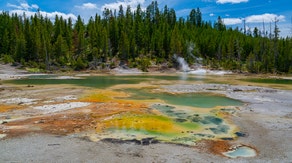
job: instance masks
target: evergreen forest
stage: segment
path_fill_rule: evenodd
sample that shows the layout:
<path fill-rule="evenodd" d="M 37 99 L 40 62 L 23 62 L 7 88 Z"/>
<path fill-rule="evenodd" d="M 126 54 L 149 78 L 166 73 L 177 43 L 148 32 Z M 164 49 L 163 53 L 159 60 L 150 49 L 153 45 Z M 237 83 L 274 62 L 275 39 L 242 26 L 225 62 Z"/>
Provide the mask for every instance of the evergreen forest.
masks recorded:
<path fill-rule="evenodd" d="M 77 20 L 65 19 L 56 15 L 53 21 L 37 12 L 34 16 L 27 17 L 25 14 L 21 15 L 13 14 L 3 11 L 0 15 L 0 57 L 3 63 L 18 63 L 24 66 L 37 68 L 45 70 L 62 69 L 62 68 L 78 70 L 93 69 L 110 67 L 114 67 L 120 64 L 125 64 L 130 67 L 135 67 L 146 71 L 152 65 L 167 65 L 167 67 L 175 67 L 175 63 L 174 54 L 183 58 L 190 64 L 196 63 L 200 59 L 203 65 L 212 69 L 221 69 L 239 72 L 262 73 L 292 73 L 292 40 L 290 37 L 284 38 L 278 36 L 280 32 L 276 20 L 272 25 L 272 32 L 260 31 L 258 27 L 251 30 L 227 28 L 219 16 L 217 22 L 209 22 L 202 20 L 202 14 L 199 8 L 192 9 L 187 17 L 177 17 L 175 10 L 166 6 L 160 8 L 155 0 L 145 9 L 138 5 L 136 9 L 126 8 L 120 6 L 119 10 L 104 9 L 102 15 L 97 14 L 86 22 L 84 22 L 82 17 L 78 16 Z"/>

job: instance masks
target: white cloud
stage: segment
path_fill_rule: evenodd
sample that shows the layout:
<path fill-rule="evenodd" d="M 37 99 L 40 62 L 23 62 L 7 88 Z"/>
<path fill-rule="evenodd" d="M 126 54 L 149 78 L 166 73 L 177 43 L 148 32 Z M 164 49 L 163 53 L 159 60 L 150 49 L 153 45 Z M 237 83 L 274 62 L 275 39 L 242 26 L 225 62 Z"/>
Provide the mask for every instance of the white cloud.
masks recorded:
<path fill-rule="evenodd" d="M 56 12 L 49 12 L 51 13 L 47 12 L 42 12 L 41 10 L 41 13 L 40 11 L 41 15 L 46 16 L 51 19 L 54 19 L 57 14 L 60 18 L 62 15 L 63 19 L 67 19 L 71 18 L 73 21 L 77 20 L 77 17 L 73 14 L 71 13 L 67 14 L 55 11 Z"/>
<path fill-rule="evenodd" d="M 247 23 L 254 23 L 269 22 L 275 21 L 275 19 L 279 20 L 281 22 L 285 21 L 285 16 L 282 15 L 278 15 L 266 13 L 265 14 L 259 15 L 252 15 L 245 18 Z"/>
<path fill-rule="evenodd" d="M 97 5 L 92 3 L 85 3 L 80 6 L 74 6 L 81 9 L 97 9 Z"/>
<path fill-rule="evenodd" d="M 35 4 L 32 4 L 31 7 L 35 9 L 39 9 L 39 6 Z"/>
<path fill-rule="evenodd" d="M 240 3 L 247 2 L 250 0 L 216 0 L 216 3 L 222 4 L 229 3 L 235 4 Z"/>
<path fill-rule="evenodd" d="M 20 4 L 20 6 L 8 3 L 7 2 L 7 7 L 9 7 L 19 9 L 23 9 L 23 8 Z"/>
<path fill-rule="evenodd" d="M 223 21 L 225 25 L 230 25 L 241 24 L 242 23 L 242 19 L 238 18 L 224 18 Z"/>
<path fill-rule="evenodd" d="M 10 10 L 9 13 L 14 14 L 16 14 L 22 16 L 24 14 L 28 17 L 35 15 L 37 11 L 35 10 L 40 8 L 39 7 L 37 4 L 34 4 L 30 5 L 26 2 L 23 2 L 18 5 L 7 3 L 7 6 L 15 9 Z M 66 19 L 71 18 L 73 20 L 77 20 L 77 17 L 73 14 L 71 13 L 67 14 L 55 11 L 56 12 L 51 12 L 39 11 L 41 15 L 48 18 L 53 20 L 57 14 L 60 18 L 62 15 L 63 19 Z"/>
<path fill-rule="evenodd" d="M 13 8 L 15 8 L 21 10 L 26 10 L 27 11 L 31 9 L 38 9 L 39 8 L 38 5 L 34 4 L 30 5 L 26 2 L 22 2 L 24 3 L 20 3 L 20 5 L 18 5 L 7 3 L 7 6 Z"/>
<path fill-rule="evenodd" d="M 84 3 L 81 5 L 75 5 L 74 8 L 74 14 L 79 15 L 80 15 L 84 22 L 86 23 L 89 19 L 90 17 L 94 17 L 94 15 L 98 13 L 101 14 L 100 4 L 90 3 Z"/>
<path fill-rule="evenodd" d="M 209 16 L 212 17 L 216 15 L 214 13 L 210 13 Z"/>
<path fill-rule="evenodd" d="M 245 18 L 223 18 L 223 21 L 225 25 L 232 25 L 241 24 L 245 19 L 246 23 L 257 23 L 268 22 L 272 22 L 276 20 L 274 19 L 281 21 L 279 22 L 284 22 L 285 20 L 285 16 L 281 15 L 270 14 L 266 13 L 267 14 L 257 15 L 252 15 Z"/>
<path fill-rule="evenodd" d="M 27 10 L 31 8 L 30 4 L 29 6 L 28 3 L 21 3 L 20 5 L 23 9 Z"/>
<path fill-rule="evenodd" d="M 126 0 L 124 1 L 119 1 L 112 3 L 104 4 L 101 9 L 102 11 L 105 8 L 115 10 L 119 11 L 117 10 L 119 10 L 119 6 L 121 6 L 122 5 L 125 9 L 128 5 L 129 7 L 130 5 L 131 9 L 135 9 L 138 4 L 142 4 L 141 5 L 145 3 L 145 0 Z"/>
<path fill-rule="evenodd" d="M 40 14 L 43 16 L 53 20 L 57 14 L 60 18 L 62 16 L 63 19 L 67 19 L 71 18 L 73 21 L 77 20 L 77 17 L 73 14 L 72 13 L 68 14 L 63 13 L 55 11 L 56 12 L 48 12 L 40 11 Z M 26 16 L 27 17 L 33 16 L 37 13 L 33 11 L 19 10 L 11 10 L 10 13 L 16 14 L 20 16 L 22 16 L 24 13 Z"/>

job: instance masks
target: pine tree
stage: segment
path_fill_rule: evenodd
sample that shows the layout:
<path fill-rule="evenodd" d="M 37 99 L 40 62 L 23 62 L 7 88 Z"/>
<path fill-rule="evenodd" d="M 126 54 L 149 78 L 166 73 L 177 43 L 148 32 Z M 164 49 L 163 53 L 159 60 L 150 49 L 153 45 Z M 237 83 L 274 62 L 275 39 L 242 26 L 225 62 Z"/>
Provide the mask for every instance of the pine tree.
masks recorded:
<path fill-rule="evenodd" d="M 219 16 L 215 23 L 203 21 L 200 8 L 192 9 L 186 19 L 182 17 L 178 18 L 174 9 L 165 6 L 161 11 L 157 1 L 153 1 L 143 11 L 140 4 L 133 12 L 129 5 L 126 9 L 121 6 L 118 11 L 108 9 L 104 9 L 103 14 L 90 18 L 88 22 L 84 23 L 80 15 L 73 24 L 72 19 L 64 19 L 63 17 L 56 15 L 54 21 L 42 16 L 40 11 L 30 17 L 24 15 L 10 14 L 7 12 L 0 13 L 0 59 L 5 58 L 11 61 L 21 62 L 25 65 L 30 66 L 37 66 L 49 70 L 52 65 L 60 67 L 67 66 L 78 70 L 87 68 L 88 63 L 94 63 L 96 68 L 98 62 L 108 62 L 112 60 L 123 61 L 137 62 L 135 65 L 146 70 L 151 60 L 157 63 L 172 62 L 172 57 L 175 53 L 183 57 L 190 63 L 196 61 L 188 50 L 190 45 L 195 45 L 193 52 L 196 57 L 202 57 L 209 66 L 216 68 L 224 68 L 236 70 L 244 70 L 244 66 L 249 71 L 255 73 L 261 72 L 262 73 L 287 73 L 292 72 L 292 40 L 289 36 L 285 39 L 280 37 L 279 33 L 278 20 L 274 20 L 274 29 L 270 23 L 270 35 L 269 37 L 266 30 L 260 31 L 255 27 L 253 31 L 228 28 L 224 25 L 223 19 Z"/>

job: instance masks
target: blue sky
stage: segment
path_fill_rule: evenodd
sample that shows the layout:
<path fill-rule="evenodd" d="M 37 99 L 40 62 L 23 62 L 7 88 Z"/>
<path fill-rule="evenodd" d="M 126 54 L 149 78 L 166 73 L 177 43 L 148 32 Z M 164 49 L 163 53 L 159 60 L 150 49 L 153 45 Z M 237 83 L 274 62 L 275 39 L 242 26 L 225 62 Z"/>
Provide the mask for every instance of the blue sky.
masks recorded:
<path fill-rule="evenodd" d="M 265 22 L 265 29 L 270 31 L 270 22 L 273 28 L 273 22 L 275 19 L 279 20 L 278 25 L 280 29 L 280 35 L 284 37 L 288 36 L 292 37 L 292 4 L 291 0 L 157 0 L 160 8 L 162 8 L 166 5 L 170 8 L 174 8 L 178 17 L 186 17 L 189 13 L 191 9 L 199 7 L 203 15 L 203 20 L 213 22 L 217 20 L 218 16 L 222 17 L 225 24 L 228 26 L 243 28 L 243 21 L 245 20 L 247 29 L 253 30 L 257 26 L 261 31 L 263 28 L 263 22 Z M 71 17 L 74 20 L 79 15 L 84 18 L 85 22 L 96 13 L 101 14 L 104 8 L 117 9 L 121 5 L 126 6 L 130 5 L 134 10 L 138 4 L 141 4 L 143 8 L 150 4 L 152 0 L 0 0 L 0 10 L 21 14 L 25 12 L 28 16 L 35 13 L 39 8 L 42 14 L 53 19 L 57 13 L 65 18 Z"/>

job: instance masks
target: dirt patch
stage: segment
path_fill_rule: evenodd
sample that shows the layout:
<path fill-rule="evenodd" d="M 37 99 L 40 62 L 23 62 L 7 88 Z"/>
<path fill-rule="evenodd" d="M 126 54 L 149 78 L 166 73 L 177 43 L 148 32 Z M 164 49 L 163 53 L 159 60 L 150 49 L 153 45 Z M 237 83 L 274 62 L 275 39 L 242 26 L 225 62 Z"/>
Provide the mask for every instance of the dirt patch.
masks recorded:
<path fill-rule="evenodd" d="M 213 154 L 224 156 L 222 153 L 227 152 L 232 146 L 232 145 L 229 141 L 217 140 L 203 140 L 199 142 L 198 142 L 195 147 L 196 148 L 200 149 L 202 151 L 207 152 Z"/>
<path fill-rule="evenodd" d="M 19 67 L 15 67 L 8 64 L 1 64 L 0 62 L 0 80 L 6 80 L 17 79 L 28 76 L 29 75 L 31 75 L 25 70 L 19 69 Z"/>
<path fill-rule="evenodd" d="M 4 104 L 0 105 L 0 114 L 2 112 L 6 112 L 11 111 L 16 109 L 20 109 L 21 107 L 22 106 L 12 105 L 2 105 Z"/>

